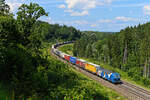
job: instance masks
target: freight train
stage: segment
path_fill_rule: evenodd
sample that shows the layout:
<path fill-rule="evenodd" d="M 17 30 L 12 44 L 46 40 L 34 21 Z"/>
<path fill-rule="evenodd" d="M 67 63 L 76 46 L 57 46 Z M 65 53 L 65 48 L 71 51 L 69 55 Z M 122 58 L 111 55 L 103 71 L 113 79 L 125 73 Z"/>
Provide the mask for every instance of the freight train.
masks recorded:
<path fill-rule="evenodd" d="M 62 45 L 72 43 L 72 41 L 66 41 L 68 42 L 58 43 L 54 45 L 52 45 L 52 52 L 61 58 L 69 62 L 70 63 L 71 63 L 81 68 L 94 74 L 113 83 L 115 84 L 117 83 L 121 83 L 120 76 L 120 74 L 115 72 L 114 72 L 104 69 L 100 66 L 84 60 L 80 59 L 77 58 L 70 55 L 64 53 L 58 50 L 57 47 Z"/>

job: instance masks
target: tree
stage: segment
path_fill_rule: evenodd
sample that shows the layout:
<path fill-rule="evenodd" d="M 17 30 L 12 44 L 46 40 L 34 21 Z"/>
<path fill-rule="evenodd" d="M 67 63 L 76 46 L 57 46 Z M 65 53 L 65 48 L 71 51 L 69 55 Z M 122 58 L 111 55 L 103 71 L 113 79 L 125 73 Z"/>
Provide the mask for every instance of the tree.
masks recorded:
<path fill-rule="evenodd" d="M 42 16 L 48 16 L 48 12 L 47 14 L 44 9 L 37 4 L 35 3 L 30 3 L 30 5 L 23 4 L 21 7 L 19 7 L 17 14 L 18 15 L 17 18 L 19 30 L 22 34 L 22 44 L 25 46 L 29 44 L 30 42 L 31 41 L 27 38 L 33 33 L 31 31 L 35 24 L 39 17 L 40 18 Z"/>
<path fill-rule="evenodd" d="M 5 0 L 0 0 L 0 16 L 4 16 L 9 15 L 10 8 L 9 5 L 8 6 L 5 2 Z"/>

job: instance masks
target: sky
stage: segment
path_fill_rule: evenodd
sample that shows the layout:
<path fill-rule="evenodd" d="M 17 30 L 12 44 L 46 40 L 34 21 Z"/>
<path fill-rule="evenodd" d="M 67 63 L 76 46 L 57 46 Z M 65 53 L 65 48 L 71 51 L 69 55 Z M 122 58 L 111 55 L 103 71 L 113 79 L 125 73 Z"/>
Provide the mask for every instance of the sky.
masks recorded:
<path fill-rule="evenodd" d="M 62 25 L 72 26 L 82 31 L 92 31 L 111 32 L 117 32 L 129 26 L 134 26 L 140 24 L 138 23 L 142 24 L 150 21 L 150 0 L 5 0 L 8 5 L 10 6 L 11 10 L 14 14 L 16 13 L 19 6 L 24 3 L 29 4 L 30 2 L 37 3 L 41 6 L 47 11 L 45 12 L 49 12 L 49 16 L 47 17 L 42 17 L 39 19 L 50 23 L 51 24 L 57 24 L 55 23 Z"/>

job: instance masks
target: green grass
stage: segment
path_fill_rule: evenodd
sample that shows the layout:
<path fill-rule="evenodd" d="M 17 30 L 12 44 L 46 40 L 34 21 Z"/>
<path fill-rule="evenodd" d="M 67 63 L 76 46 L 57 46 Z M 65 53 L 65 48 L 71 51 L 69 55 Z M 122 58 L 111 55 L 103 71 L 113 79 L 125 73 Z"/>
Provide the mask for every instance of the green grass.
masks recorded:
<path fill-rule="evenodd" d="M 59 48 L 59 50 L 70 55 L 73 55 L 72 50 L 73 52 L 73 44 L 68 44 L 66 45 L 65 45 Z"/>
<path fill-rule="evenodd" d="M 99 65 L 104 68 L 108 70 L 112 70 L 111 71 L 117 72 L 121 75 L 121 79 L 125 81 L 127 81 L 134 84 L 146 89 L 150 89 L 150 86 L 145 85 L 143 81 L 139 80 L 140 81 L 135 81 L 134 78 L 129 77 L 127 73 L 128 72 L 125 72 L 119 69 L 120 68 L 115 68 L 107 64 L 105 64 L 101 62 L 91 59 L 87 58 L 89 59 L 85 58 L 81 58 L 80 56 L 80 59 L 83 59 L 87 61 L 92 62 Z M 73 44 L 68 44 L 70 45 L 65 45 L 59 48 L 60 51 L 61 49 L 61 51 L 72 55 L 74 54 L 70 51 L 73 50 Z"/>

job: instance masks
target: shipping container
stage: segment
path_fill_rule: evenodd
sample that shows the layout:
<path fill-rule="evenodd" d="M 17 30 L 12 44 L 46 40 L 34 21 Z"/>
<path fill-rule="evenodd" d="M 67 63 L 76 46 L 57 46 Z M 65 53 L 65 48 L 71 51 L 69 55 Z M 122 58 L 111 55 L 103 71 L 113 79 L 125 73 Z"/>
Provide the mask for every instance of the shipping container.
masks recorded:
<path fill-rule="evenodd" d="M 64 56 L 65 60 L 70 61 L 70 55 L 65 54 Z"/>
<path fill-rule="evenodd" d="M 97 69 L 94 65 L 93 63 L 86 63 L 85 65 L 85 69 L 91 72 L 96 74 L 97 70 Z"/>
<path fill-rule="evenodd" d="M 85 65 L 86 61 L 81 59 L 77 59 L 76 62 L 77 65 L 83 68 L 85 68 Z"/>
<path fill-rule="evenodd" d="M 76 57 L 70 57 L 70 62 L 74 64 L 76 64 Z"/>

